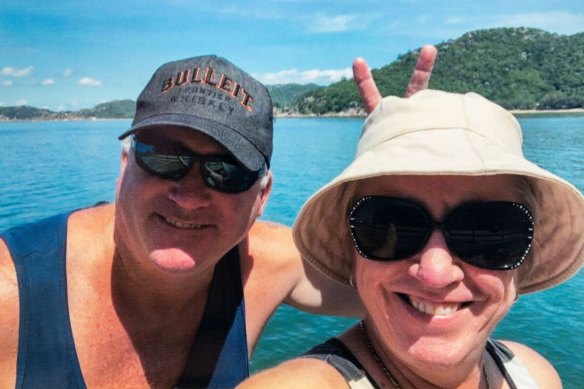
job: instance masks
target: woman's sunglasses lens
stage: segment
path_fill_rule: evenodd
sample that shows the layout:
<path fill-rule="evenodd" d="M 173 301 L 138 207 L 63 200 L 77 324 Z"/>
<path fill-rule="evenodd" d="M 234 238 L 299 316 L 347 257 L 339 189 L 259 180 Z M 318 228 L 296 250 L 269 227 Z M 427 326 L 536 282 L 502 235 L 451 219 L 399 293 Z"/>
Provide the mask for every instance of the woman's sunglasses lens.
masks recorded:
<path fill-rule="evenodd" d="M 493 202 L 482 204 L 477 204 L 461 208 L 453 213 L 449 219 L 446 228 L 449 242 L 454 252 L 465 261 L 477 267 L 496 270 L 511 269 L 518 267 L 525 257 L 529 249 L 533 236 L 533 223 L 530 213 L 521 205 L 508 202 Z"/>
<path fill-rule="evenodd" d="M 365 199 L 361 204 L 357 206 L 352 214 L 352 230 L 359 250 L 368 258 L 380 260 L 399 260 L 412 256 L 425 245 L 430 228 L 429 221 L 424 212 L 413 204 L 394 199 L 371 197 Z"/>

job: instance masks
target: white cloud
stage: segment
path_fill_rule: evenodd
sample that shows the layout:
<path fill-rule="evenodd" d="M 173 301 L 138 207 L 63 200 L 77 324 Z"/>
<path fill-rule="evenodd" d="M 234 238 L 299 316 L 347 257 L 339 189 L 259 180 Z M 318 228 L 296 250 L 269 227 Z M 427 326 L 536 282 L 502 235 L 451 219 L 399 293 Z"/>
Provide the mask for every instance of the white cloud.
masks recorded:
<path fill-rule="evenodd" d="M 71 76 L 73 72 L 73 70 L 69 68 L 67 69 L 63 72 L 63 76 L 66 77 L 66 78 Z"/>
<path fill-rule="evenodd" d="M 100 86 L 102 85 L 102 81 L 97 80 L 87 77 L 83 77 L 77 82 L 81 85 L 88 86 Z"/>
<path fill-rule="evenodd" d="M 56 84 L 54 83 L 56 82 L 52 79 L 46 79 L 42 81 L 42 85 L 48 86 Z"/>
<path fill-rule="evenodd" d="M 356 19 L 354 15 L 342 15 L 332 16 L 322 15 L 318 15 L 310 22 L 313 23 L 309 27 L 309 31 L 315 33 L 341 32 L 350 30 L 355 29 L 355 25 L 352 22 Z"/>
<path fill-rule="evenodd" d="M 352 78 L 352 71 L 350 67 L 345 69 L 335 70 L 323 70 L 315 69 L 303 71 L 300 71 L 296 69 L 284 70 L 274 73 L 257 74 L 253 76 L 262 82 L 269 85 L 291 83 L 303 84 L 314 83 L 324 85 L 339 81 L 343 78 Z"/>
<path fill-rule="evenodd" d="M 6 80 L 2 81 L 1 85 L 4 87 L 9 87 L 13 85 L 13 81 L 11 80 Z"/>
<path fill-rule="evenodd" d="M 430 15 L 428 14 L 424 14 L 420 15 L 416 18 L 419 23 L 425 24 L 432 19 Z"/>
<path fill-rule="evenodd" d="M 464 21 L 464 19 L 460 17 L 451 17 L 447 19 L 446 19 L 444 23 L 448 25 L 453 25 L 462 24 Z"/>
<path fill-rule="evenodd" d="M 20 69 L 17 69 L 13 67 L 3 67 L 1 71 L 1 74 L 7 76 L 18 77 L 29 76 L 33 69 L 32 65 L 28 67 Z"/>
<path fill-rule="evenodd" d="M 15 102 L 16 107 L 17 106 L 21 106 L 28 105 L 28 101 L 24 99 L 21 99 Z"/>

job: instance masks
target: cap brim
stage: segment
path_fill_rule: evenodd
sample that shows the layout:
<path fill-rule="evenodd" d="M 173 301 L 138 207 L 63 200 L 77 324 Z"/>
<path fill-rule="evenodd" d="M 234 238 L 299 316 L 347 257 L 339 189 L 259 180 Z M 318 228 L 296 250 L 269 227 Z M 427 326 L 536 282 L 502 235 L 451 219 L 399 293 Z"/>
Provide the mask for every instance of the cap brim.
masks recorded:
<path fill-rule="evenodd" d="M 149 117 L 135 124 L 127 131 L 120 135 L 118 139 L 121 140 L 135 133 L 148 128 L 163 126 L 177 126 L 191 129 L 204 134 L 212 138 L 224 147 L 241 163 L 248 169 L 252 171 L 259 171 L 267 162 L 260 151 L 246 138 L 235 130 L 218 122 L 196 116 L 184 114 L 165 114 Z"/>

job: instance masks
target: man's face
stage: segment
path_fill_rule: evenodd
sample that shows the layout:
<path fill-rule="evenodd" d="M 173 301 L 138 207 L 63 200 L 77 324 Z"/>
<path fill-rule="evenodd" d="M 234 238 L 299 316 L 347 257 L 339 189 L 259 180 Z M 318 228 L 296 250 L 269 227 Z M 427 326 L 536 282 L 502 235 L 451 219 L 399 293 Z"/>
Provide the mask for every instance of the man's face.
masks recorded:
<path fill-rule="evenodd" d="M 176 181 L 162 179 L 150 174 L 137 165 L 134 155 L 132 151 L 127 155 L 123 155 L 120 176 L 117 184 L 115 241 L 121 255 L 168 272 L 177 273 L 187 273 L 212 267 L 229 250 L 243 240 L 254 221 L 262 214 L 271 186 L 271 176 L 265 189 L 261 188 L 260 179 L 248 191 L 237 193 L 224 193 L 206 186 L 201 175 L 200 162 L 197 161 L 186 176 Z M 226 149 L 207 136 L 189 129 L 168 126 L 144 130 L 137 136 L 147 137 L 149 142 L 171 143 L 199 155 L 228 156 Z"/>

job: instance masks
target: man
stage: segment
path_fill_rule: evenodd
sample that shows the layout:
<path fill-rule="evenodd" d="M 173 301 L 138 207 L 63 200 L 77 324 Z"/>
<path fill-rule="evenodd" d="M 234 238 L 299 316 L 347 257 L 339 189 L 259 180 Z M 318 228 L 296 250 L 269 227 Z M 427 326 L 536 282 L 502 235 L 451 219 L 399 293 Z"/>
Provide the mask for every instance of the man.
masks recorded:
<path fill-rule="evenodd" d="M 1 235 L 0 250 L 0 387 L 35 388 L 135 388 L 232 387 L 247 376 L 249 358 L 268 319 L 282 301 L 306 311 L 340 315 L 358 315 L 360 306 L 351 290 L 333 283 L 303 263 L 294 247 L 288 228 L 267 223 L 254 223 L 263 212 L 273 181 L 269 170 L 272 148 L 272 105 L 266 88 L 227 60 L 207 55 L 161 65 L 139 97 L 133 127 L 119 137 L 125 140 L 114 204 L 80 210 L 28 226 L 17 227 Z M 376 88 L 363 60 L 356 65 L 355 74 L 368 111 L 376 105 Z M 420 65 L 427 75 L 413 77 L 424 88 L 431 66 Z"/>

